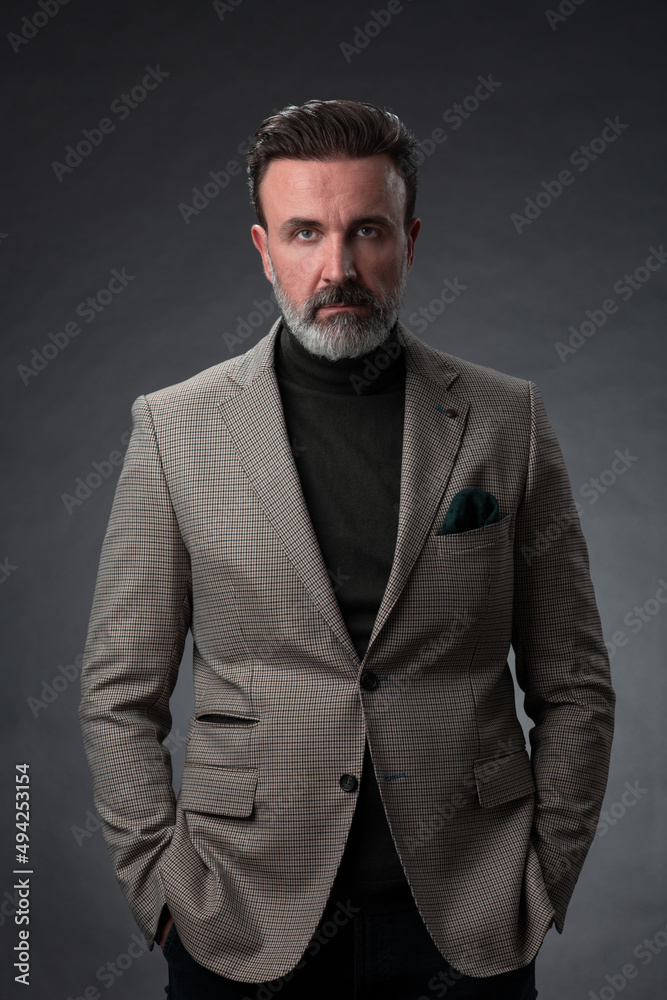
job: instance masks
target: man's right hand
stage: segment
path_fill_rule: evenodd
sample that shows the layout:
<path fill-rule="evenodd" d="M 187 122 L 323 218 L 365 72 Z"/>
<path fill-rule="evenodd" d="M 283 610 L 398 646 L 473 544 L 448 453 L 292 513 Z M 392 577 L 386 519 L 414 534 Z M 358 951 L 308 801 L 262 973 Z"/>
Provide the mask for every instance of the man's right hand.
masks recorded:
<path fill-rule="evenodd" d="M 171 928 L 173 922 L 173 917 L 169 916 L 164 927 L 158 943 L 161 948 L 162 948 Z"/>

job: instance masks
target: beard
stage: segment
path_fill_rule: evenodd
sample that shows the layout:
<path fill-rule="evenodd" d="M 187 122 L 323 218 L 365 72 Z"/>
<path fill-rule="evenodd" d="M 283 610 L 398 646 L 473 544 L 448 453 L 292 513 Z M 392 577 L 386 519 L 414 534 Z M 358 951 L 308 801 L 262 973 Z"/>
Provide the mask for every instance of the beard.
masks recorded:
<path fill-rule="evenodd" d="M 274 295 L 287 325 L 299 342 L 312 354 L 334 361 L 346 358 L 357 358 L 379 347 L 386 340 L 397 320 L 407 287 L 407 263 L 405 259 L 399 280 L 389 293 L 381 297 L 360 285 L 348 283 L 327 287 L 313 294 L 299 307 L 287 295 L 276 274 L 269 254 Z M 348 305 L 361 305 L 369 307 L 370 315 L 363 316 L 351 311 L 335 313 L 322 319 L 316 318 L 319 307 L 341 303 Z"/>

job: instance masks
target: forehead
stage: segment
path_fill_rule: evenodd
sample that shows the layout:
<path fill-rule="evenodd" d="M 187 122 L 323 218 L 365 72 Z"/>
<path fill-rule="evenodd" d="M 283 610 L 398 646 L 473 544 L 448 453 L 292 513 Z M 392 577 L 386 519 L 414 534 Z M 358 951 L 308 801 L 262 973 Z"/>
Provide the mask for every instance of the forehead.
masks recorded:
<path fill-rule="evenodd" d="M 316 212 L 337 216 L 385 213 L 402 220 L 405 208 L 406 190 L 405 182 L 389 156 L 382 154 L 364 158 L 321 161 L 313 160 L 276 159 L 270 162 L 261 183 L 261 199 L 265 214 L 276 219 L 297 214 L 309 216 Z"/>

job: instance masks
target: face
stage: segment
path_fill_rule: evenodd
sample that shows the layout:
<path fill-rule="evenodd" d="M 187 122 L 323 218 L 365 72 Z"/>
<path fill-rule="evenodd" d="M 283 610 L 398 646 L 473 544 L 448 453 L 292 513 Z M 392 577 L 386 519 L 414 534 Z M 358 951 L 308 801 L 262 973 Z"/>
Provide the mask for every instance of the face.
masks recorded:
<path fill-rule="evenodd" d="M 397 320 L 413 258 L 414 244 L 421 222 L 415 217 L 404 227 L 406 184 L 388 155 L 357 158 L 322 162 L 281 159 L 271 161 L 261 183 L 260 195 L 268 229 L 256 225 L 252 227 L 252 239 L 261 255 L 266 276 L 273 283 L 276 300 L 291 331 L 311 353 L 334 360 L 360 356 L 382 344 Z"/>

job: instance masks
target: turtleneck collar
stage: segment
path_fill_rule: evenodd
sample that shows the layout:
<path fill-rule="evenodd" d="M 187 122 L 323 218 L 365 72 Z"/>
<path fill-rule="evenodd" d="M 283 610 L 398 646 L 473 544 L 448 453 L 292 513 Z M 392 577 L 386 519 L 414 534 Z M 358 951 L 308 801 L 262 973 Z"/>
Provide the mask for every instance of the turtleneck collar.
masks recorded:
<path fill-rule="evenodd" d="M 307 388 L 333 394 L 362 395 L 400 391 L 405 387 L 405 360 L 403 348 L 398 340 L 398 322 L 394 325 L 383 344 L 358 358 L 345 358 L 335 361 L 312 354 L 297 339 L 283 318 L 279 335 L 275 343 L 275 369 L 278 378 L 285 379 Z"/>

